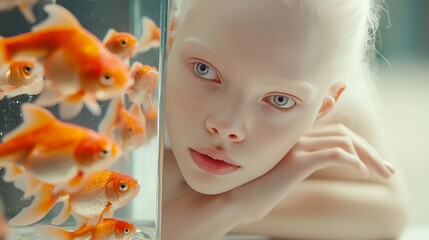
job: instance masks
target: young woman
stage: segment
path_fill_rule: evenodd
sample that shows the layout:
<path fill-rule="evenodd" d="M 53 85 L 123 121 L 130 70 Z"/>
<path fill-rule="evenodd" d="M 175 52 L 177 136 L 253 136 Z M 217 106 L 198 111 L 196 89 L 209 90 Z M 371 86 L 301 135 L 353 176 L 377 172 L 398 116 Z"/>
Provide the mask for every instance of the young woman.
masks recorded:
<path fill-rule="evenodd" d="M 401 189 L 393 167 L 386 160 L 376 107 L 377 96 L 373 91 L 369 67 L 376 21 L 373 0 L 305 0 L 177 0 L 170 26 L 169 53 L 166 98 L 166 125 L 170 146 L 164 151 L 162 239 L 203 240 L 220 238 L 230 232 L 255 234 L 281 238 L 320 239 L 387 239 L 397 237 L 404 227 L 407 213 Z"/>

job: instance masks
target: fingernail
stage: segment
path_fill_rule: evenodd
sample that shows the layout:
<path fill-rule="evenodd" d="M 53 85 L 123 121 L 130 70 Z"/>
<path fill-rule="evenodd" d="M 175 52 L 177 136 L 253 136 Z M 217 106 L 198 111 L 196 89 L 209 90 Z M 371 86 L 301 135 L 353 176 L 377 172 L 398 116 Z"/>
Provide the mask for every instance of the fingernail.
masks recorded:
<path fill-rule="evenodd" d="M 395 173 L 395 168 L 391 165 L 392 164 L 386 161 L 384 161 L 384 163 L 388 170 L 389 170 L 391 174 Z"/>

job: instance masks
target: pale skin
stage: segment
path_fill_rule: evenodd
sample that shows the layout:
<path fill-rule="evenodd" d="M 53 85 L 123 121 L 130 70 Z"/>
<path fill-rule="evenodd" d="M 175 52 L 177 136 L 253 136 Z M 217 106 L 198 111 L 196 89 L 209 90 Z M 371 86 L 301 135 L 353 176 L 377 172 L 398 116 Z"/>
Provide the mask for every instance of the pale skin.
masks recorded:
<path fill-rule="evenodd" d="M 326 67 L 329 56 L 329 36 L 308 24 L 306 16 L 288 7 L 281 1 L 246 1 L 246 11 L 242 11 L 243 1 L 195 1 L 186 15 L 171 24 L 172 35 L 168 63 L 166 110 L 167 127 L 171 148 L 164 152 L 162 239 L 181 239 L 185 240 L 218 239 L 229 232 L 258 234 L 279 238 L 326 239 L 393 239 L 404 227 L 405 212 L 392 165 L 383 156 L 377 126 L 360 112 L 349 121 L 338 114 L 333 108 L 356 109 L 360 104 L 339 106 L 346 81 L 332 81 L 333 75 Z M 230 170 L 201 167 L 197 162 L 203 154 L 231 163 L 225 168 Z"/>

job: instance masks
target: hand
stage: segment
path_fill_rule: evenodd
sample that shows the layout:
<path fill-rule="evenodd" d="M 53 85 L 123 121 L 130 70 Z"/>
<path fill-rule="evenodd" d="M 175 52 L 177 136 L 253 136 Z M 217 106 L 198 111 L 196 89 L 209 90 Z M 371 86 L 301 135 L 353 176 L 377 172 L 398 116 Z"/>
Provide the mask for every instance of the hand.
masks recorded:
<path fill-rule="evenodd" d="M 388 177 L 394 173 L 393 167 L 383 159 L 376 149 L 372 146 L 363 138 L 342 124 L 328 124 L 326 125 L 315 125 L 300 139 L 283 159 L 270 171 L 264 175 L 246 184 L 231 191 L 232 197 L 236 204 L 242 211 L 246 212 L 242 223 L 247 223 L 262 219 L 267 214 L 284 198 L 291 189 L 310 175 L 315 171 L 330 166 L 349 166 L 362 172 L 363 175 L 369 177 L 372 171 L 384 177 Z"/>
<path fill-rule="evenodd" d="M 372 172 L 376 173 L 384 177 L 389 177 L 394 173 L 394 169 L 389 163 L 385 161 L 377 150 L 363 138 L 354 132 L 346 126 L 342 124 L 325 124 L 323 125 L 315 125 L 302 137 L 288 154 L 283 161 L 289 161 L 307 168 L 312 172 L 333 165 L 340 165 L 349 166 L 361 171 L 364 176 L 369 177 Z"/>

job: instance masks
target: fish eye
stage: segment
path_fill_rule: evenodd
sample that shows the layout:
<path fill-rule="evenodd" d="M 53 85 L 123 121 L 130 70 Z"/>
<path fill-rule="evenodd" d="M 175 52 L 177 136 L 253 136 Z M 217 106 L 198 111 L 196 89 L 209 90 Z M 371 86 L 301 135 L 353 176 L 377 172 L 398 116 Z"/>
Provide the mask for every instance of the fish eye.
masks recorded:
<path fill-rule="evenodd" d="M 114 84 L 114 78 L 108 74 L 104 74 L 106 75 L 101 76 L 100 81 L 103 85 L 108 86 L 110 86 Z"/>
<path fill-rule="evenodd" d="M 126 39 L 122 39 L 121 41 L 121 45 L 122 47 L 126 47 L 128 42 Z"/>
<path fill-rule="evenodd" d="M 291 98 L 285 95 L 281 95 L 277 94 L 276 95 L 272 95 L 268 96 L 268 102 L 271 103 L 275 107 L 281 110 L 286 110 L 291 108 L 295 106 L 296 102 Z"/>
<path fill-rule="evenodd" d="M 111 153 L 107 150 L 103 149 L 104 150 L 101 150 L 98 154 L 99 157 L 105 159 L 103 158 L 107 158 L 110 154 Z"/>
<path fill-rule="evenodd" d="M 217 73 L 207 64 L 199 62 L 198 62 L 194 64 L 194 70 L 196 74 L 200 77 L 205 78 L 203 79 L 214 80 L 218 78 Z"/>
<path fill-rule="evenodd" d="M 125 182 L 121 182 L 119 185 L 119 190 L 122 192 L 126 192 L 128 189 L 128 184 Z"/>
<path fill-rule="evenodd" d="M 127 235 L 131 232 L 130 231 L 128 228 L 125 228 L 123 231 L 124 234 Z"/>
<path fill-rule="evenodd" d="M 24 72 L 30 74 L 33 69 L 33 67 L 29 65 L 25 65 L 24 68 Z"/>

